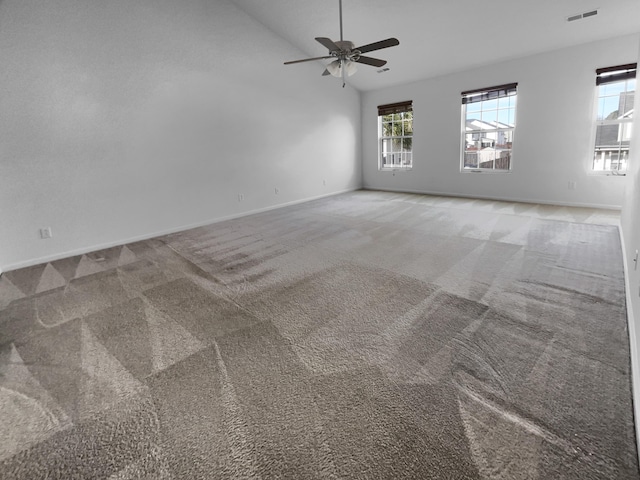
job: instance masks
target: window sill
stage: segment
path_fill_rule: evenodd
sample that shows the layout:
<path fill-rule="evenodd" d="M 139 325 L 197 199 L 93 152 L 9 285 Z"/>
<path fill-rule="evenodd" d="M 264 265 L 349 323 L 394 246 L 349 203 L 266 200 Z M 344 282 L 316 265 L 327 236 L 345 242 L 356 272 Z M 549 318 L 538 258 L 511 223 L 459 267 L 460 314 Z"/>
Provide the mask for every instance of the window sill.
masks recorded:
<path fill-rule="evenodd" d="M 390 172 L 394 173 L 399 172 L 409 172 L 413 169 L 411 168 L 379 168 L 379 171 L 382 172 Z"/>
<path fill-rule="evenodd" d="M 460 173 L 467 174 L 509 174 L 513 172 L 510 170 L 496 170 L 474 169 L 462 169 L 461 168 Z"/>
<path fill-rule="evenodd" d="M 618 177 L 625 177 L 627 174 L 627 172 L 607 171 L 595 171 L 591 170 L 587 172 L 589 176 L 599 176 Z"/>

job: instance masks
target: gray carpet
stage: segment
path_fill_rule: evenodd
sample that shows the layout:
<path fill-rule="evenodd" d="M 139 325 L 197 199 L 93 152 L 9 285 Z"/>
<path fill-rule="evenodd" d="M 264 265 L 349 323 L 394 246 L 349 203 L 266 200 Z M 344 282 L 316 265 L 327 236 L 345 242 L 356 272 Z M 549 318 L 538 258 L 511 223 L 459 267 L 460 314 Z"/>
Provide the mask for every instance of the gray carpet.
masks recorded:
<path fill-rule="evenodd" d="M 479 479 L 638 479 L 630 385 L 629 350 L 620 241 L 613 214 L 583 209 L 360 191 L 6 273 L 0 278 L 0 479 L 354 478 Z"/>

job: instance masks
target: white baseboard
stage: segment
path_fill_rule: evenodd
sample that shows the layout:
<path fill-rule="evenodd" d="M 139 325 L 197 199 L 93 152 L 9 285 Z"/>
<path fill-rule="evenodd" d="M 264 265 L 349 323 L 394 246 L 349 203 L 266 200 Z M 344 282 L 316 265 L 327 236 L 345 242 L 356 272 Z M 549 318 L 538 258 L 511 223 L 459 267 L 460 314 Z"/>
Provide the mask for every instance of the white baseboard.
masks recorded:
<path fill-rule="evenodd" d="M 0 273 L 32 266 L 87 253 L 100 250 L 170 234 L 217 223 L 224 221 L 243 217 L 273 210 L 293 205 L 305 203 L 323 198 L 359 190 L 360 186 L 320 195 L 292 201 L 239 213 L 207 220 L 192 224 L 184 225 L 160 231 L 110 242 L 89 246 L 31 259 L 6 265 L 0 266 Z"/>
<path fill-rule="evenodd" d="M 637 452 L 640 452 L 640 367 L 638 355 L 637 344 L 636 330 L 631 298 L 632 290 L 630 281 L 624 236 L 620 225 L 619 229 L 623 258 L 623 264 L 626 298 L 626 305 L 629 335 L 629 339 L 631 359 L 630 363 L 631 369 L 632 397 L 633 402 L 635 426 L 637 447 Z"/>
<path fill-rule="evenodd" d="M 513 198 L 463 194 L 461 193 L 441 192 L 429 190 L 398 189 L 388 188 L 384 188 L 369 186 L 363 186 L 362 190 L 379 191 L 384 191 L 398 193 L 410 193 L 436 196 L 475 199 L 521 203 L 527 203 L 571 207 L 592 208 L 621 211 L 621 206 L 615 205 L 595 204 L 576 202 L 559 202 L 540 199 Z"/>

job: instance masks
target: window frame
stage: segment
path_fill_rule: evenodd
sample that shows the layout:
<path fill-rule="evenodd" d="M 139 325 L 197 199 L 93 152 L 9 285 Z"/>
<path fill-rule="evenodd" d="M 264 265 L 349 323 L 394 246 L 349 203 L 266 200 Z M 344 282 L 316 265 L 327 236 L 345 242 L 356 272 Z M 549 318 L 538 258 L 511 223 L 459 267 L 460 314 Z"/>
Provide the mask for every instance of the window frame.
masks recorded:
<path fill-rule="evenodd" d="M 517 104 L 518 90 L 517 92 L 518 83 L 512 83 L 477 89 L 461 92 L 462 101 L 461 110 L 460 158 L 460 173 L 492 173 L 499 174 L 513 172 L 513 148 L 516 126 Z M 500 135 L 500 133 L 505 133 L 510 140 L 508 163 L 509 168 L 495 168 L 496 163 L 500 159 L 493 158 L 493 168 L 473 167 L 469 167 L 465 166 L 465 159 L 467 151 L 467 135 L 484 135 L 479 140 L 486 134 L 495 134 L 496 138 L 494 143 Z M 506 108 L 500 108 L 498 104 L 493 108 L 487 111 L 496 110 L 496 115 L 495 126 L 492 128 L 480 128 L 467 130 L 467 105 L 474 103 L 481 103 L 511 97 L 515 97 L 515 104 Z M 512 125 L 502 123 L 498 121 L 498 112 L 501 110 L 508 110 L 513 108 L 513 121 Z M 479 112 L 482 118 L 482 107 Z M 476 121 L 484 122 L 481 118 Z M 491 123 L 485 122 L 488 126 Z M 506 125 L 503 127 L 498 125 Z"/>
<path fill-rule="evenodd" d="M 411 171 L 413 168 L 413 124 L 414 120 L 413 111 L 413 101 L 409 100 L 400 102 L 378 106 L 378 115 L 377 119 L 378 125 L 378 171 Z M 383 136 L 383 116 L 407 113 L 411 111 L 411 133 L 408 135 L 404 134 L 404 126 L 402 135 L 397 135 Z M 400 164 L 385 164 L 385 141 L 400 141 L 402 146 L 401 151 L 396 152 L 392 149 L 390 155 L 400 154 Z M 411 147 L 409 151 L 404 151 L 404 144 L 407 139 L 411 139 Z M 410 158 L 410 164 L 404 164 L 407 153 Z"/>
<path fill-rule="evenodd" d="M 622 143 L 624 139 L 618 141 L 618 149 L 617 168 L 605 168 L 595 169 L 596 155 L 599 151 L 603 154 L 608 151 L 613 153 L 613 149 L 602 149 L 603 145 L 598 146 L 598 133 L 599 127 L 618 126 L 618 137 L 622 133 L 620 129 L 633 128 L 633 116 L 625 117 L 629 113 L 624 111 L 622 115 L 615 119 L 599 118 L 600 111 L 600 101 L 608 96 L 601 94 L 601 87 L 625 81 L 625 89 L 615 96 L 619 96 L 631 92 L 637 93 L 638 80 L 637 75 L 637 63 L 621 65 L 596 69 L 596 86 L 594 98 L 592 137 L 588 172 L 594 175 L 617 176 L 624 176 L 628 170 L 628 162 L 630 157 L 631 133 L 624 163 L 624 169 L 620 168 L 623 160 L 620 156 L 623 152 Z M 636 82 L 633 90 L 629 90 L 627 82 L 632 79 Z M 615 161 L 609 160 L 609 167 Z M 635 115 L 632 107 L 631 112 Z"/>

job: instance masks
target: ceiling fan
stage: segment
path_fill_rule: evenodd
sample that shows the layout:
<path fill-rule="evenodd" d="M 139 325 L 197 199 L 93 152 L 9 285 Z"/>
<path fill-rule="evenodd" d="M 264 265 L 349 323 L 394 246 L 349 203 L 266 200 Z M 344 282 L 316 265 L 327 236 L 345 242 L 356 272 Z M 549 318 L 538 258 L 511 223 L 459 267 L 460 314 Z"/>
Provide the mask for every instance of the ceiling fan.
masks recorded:
<path fill-rule="evenodd" d="M 357 68 L 356 63 L 364 64 L 376 67 L 383 67 L 388 61 L 362 55 L 365 53 L 399 45 L 398 39 L 394 38 L 390 38 L 358 47 L 352 42 L 343 39 L 342 0 L 339 0 L 340 26 L 340 40 L 335 42 L 326 37 L 317 37 L 314 39 L 329 50 L 329 54 L 325 56 L 316 57 L 285 62 L 286 65 L 325 59 L 335 59 L 327 65 L 325 70 L 322 75 L 332 75 L 336 77 L 342 77 L 343 81 L 343 88 L 345 85 L 345 75 L 351 76 L 356 72 Z"/>

